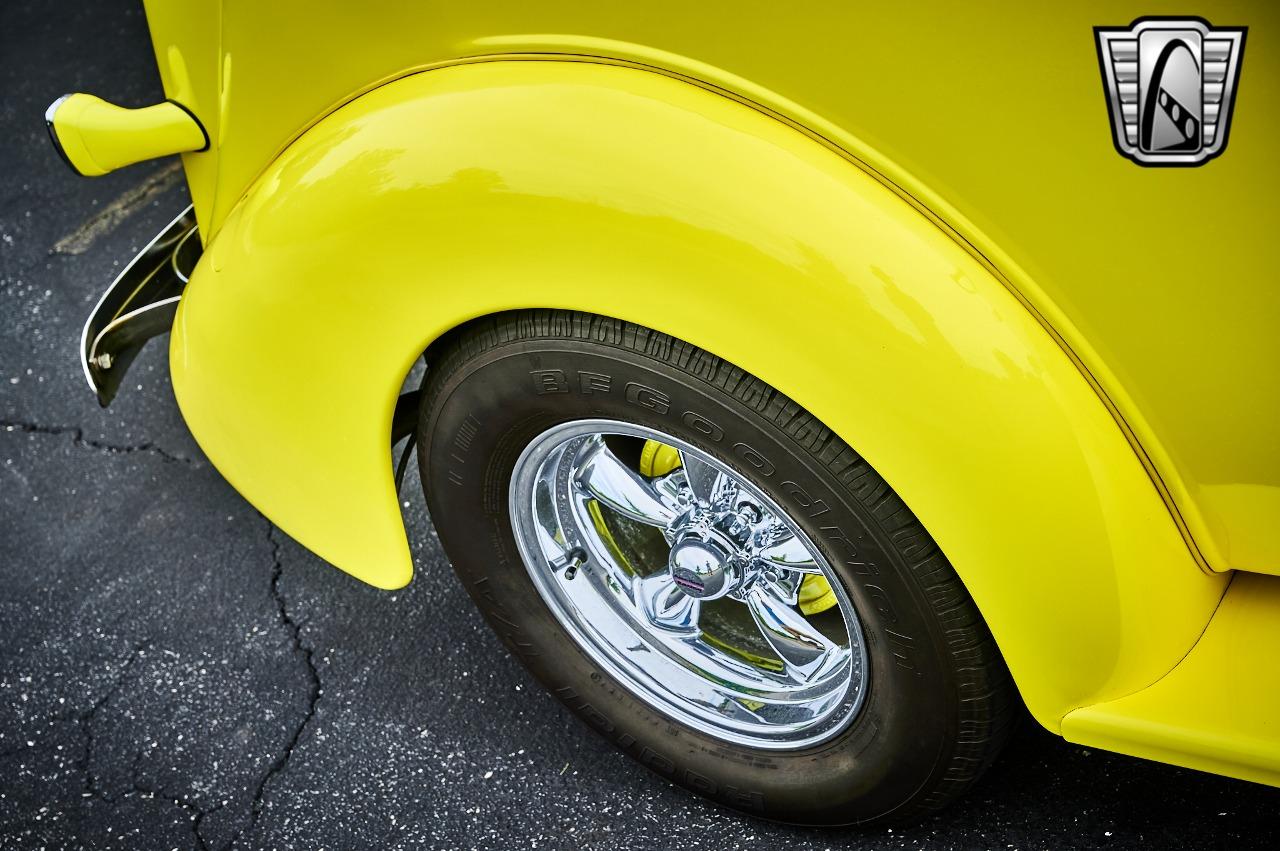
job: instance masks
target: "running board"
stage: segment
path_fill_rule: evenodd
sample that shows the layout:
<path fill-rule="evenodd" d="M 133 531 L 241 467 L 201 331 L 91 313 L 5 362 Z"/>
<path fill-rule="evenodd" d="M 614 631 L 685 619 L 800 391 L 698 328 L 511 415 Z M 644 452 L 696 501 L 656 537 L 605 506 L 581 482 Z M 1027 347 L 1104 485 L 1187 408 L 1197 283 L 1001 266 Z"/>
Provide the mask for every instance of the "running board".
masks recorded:
<path fill-rule="evenodd" d="M 1187 656 L 1168 674 L 1146 689 L 1116 700 L 1075 710 L 1064 717 L 1061 733 L 1070 742 L 1280 787 L 1280 577 L 1237 572 L 1204 634 Z"/>

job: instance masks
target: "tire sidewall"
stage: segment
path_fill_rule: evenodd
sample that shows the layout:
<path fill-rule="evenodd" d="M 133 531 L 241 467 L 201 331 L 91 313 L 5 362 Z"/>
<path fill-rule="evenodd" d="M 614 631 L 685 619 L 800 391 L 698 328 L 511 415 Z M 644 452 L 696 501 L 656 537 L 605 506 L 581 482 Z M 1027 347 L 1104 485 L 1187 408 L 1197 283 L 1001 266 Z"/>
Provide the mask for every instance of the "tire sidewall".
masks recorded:
<path fill-rule="evenodd" d="M 457 361 L 441 374 L 430 374 L 423 403 L 419 458 L 433 522 L 461 580 L 503 642 L 558 699 L 619 748 L 664 777 L 729 806 L 764 816 L 815 824 L 847 824 L 881 818 L 908 804 L 931 780 L 956 735 L 957 695 L 944 657 L 945 639 L 918 580 L 874 518 L 874 506 L 863 505 L 841 481 L 837 458 L 814 457 L 825 429 L 777 395 L 715 386 L 657 357 L 591 341 L 546 339 L 509 343 Z M 805 531 L 832 566 L 859 616 L 869 662 L 864 701 L 852 723 L 827 742 L 798 751 L 755 749 L 724 742 L 668 719 L 625 689 L 579 648 L 541 599 L 515 544 L 508 507 L 509 484 L 517 456 L 541 432 L 563 422 L 597 418 L 618 420 L 672 435 L 710 454 L 767 493 Z"/>

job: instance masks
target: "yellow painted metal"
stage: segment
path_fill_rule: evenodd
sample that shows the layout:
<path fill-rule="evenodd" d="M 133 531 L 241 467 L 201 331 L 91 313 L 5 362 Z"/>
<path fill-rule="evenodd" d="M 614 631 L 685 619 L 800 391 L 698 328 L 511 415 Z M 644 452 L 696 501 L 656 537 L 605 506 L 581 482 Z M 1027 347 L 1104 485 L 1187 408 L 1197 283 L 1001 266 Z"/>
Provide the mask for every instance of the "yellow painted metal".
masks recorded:
<path fill-rule="evenodd" d="M 641 15 L 628 5 L 560 1 L 470 4 L 376 0 L 359 5 L 205 0 L 181 4 L 150 0 L 147 5 L 167 93 L 192 104 L 215 137 L 214 151 L 185 158 L 203 233 L 213 234 L 266 165 L 308 126 L 360 93 L 416 69 L 514 55 L 552 55 L 641 65 L 691 79 L 751 102 L 848 155 L 935 220 L 1015 294 L 1065 348 L 1116 418 L 1202 565 L 1280 572 L 1280 443 L 1273 438 L 1280 410 L 1280 300 L 1272 281 L 1280 259 L 1276 230 L 1280 167 L 1273 141 L 1280 136 L 1280 52 L 1259 47 L 1280 38 L 1280 5 L 1257 2 L 1216 2 L 1194 10 L 1216 24 L 1250 27 L 1228 151 L 1201 169 L 1141 169 L 1114 152 L 1092 34 L 1094 25 L 1123 25 L 1151 9 L 1097 0 L 1064 4 L 1011 4 L 990 15 L 953 3 L 719 4 L 653 0 Z"/>
<path fill-rule="evenodd" d="M 1202 638 L 1188 656 L 1172 672 L 1155 684 L 1128 697 L 1079 709 L 1064 718 L 1062 733 L 1071 741 L 1280 787 L 1280 664 L 1280 578 L 1239 573 L 1235 578 Z"/>
<path fill-rule="evenodd" d="M 826 579 L 820 575 L 807 575 L 802 582 L 798 597 L 798 606 L 804 614 L 810 615 L 819 613 L 835 606 L 838 602 L 833 590 Z"/>
<path fill-rule="evenodd" d="M 642 475 L 652 477 L 666 475 L 682 465 L 678 451 L 673 447 L 654 440 L 646 440 L 642 447 L 638 468 Z"/>
<path fill-rule="evenodd" d="M 127 165 L 158 157 L 199 150 L 208 145 L 202 126 L 184 109 L 171 101 L 133 110 L 118 106 L 91 95 L 79 93 L 65 96 L 49 109 L 50 128 L 69 164 L 83 176 L 100 176 Z"/>
<path fill-rule="evenodd" d="M 529 306 L 574 308 L 630 320 L 694 342 L 779 387 L 858 449 L 921 516 L 979 603 L 1034 715 L 1053 730 L 1069 710 L 1129 694 L 1160 678 L 1191 647 L 1217 602 L 1226 579 L 1198 571 L 1155 489 L 1107 409 L 1067 355 L 999 279 L 941 228 L 842 155 L 762 111 L 667 75 L 596 62 L 510 61 L 448 67 L 397 80 L 355 100 L 316 124 L 265 170 L 216 234 L 186 290 L 171 339 L 174 391 L 195 437 L 232 484 L 291 535 L 344 570 L 383 588 L 408 582 L 412 569 L 387 456 L 392 411 L 403 375 L 431 340 L 472 317 Z M 892 639 L 909 664 L 915 636 Z"/>
<path fill-rule="evenodd" d="M 593 500 L 588 503 L 588 512 L 591 518 L 593 526 L 606 548 L 618 564 L 631 575 L 637 574 L 635 568 L 619 546 L 603 515 L 602 511 L 598 502 Z"/>
<path fill-rule="evenodd" d="M 224 121 L 224 82 L 230 79 L 231 57 L 222 53 L 220 37 L 223 2 L 219 0 L 193 0 L 187 3 L 168 0 L 146 0 L 145 8 L 154 50 L 166 95 L 190 109 L 200 120 L 210 140 L 210 147 L 202 152 L 188 152 L 182 157 L 202 240 L 206 242 L 214 230 L 213 210 L 219 182 Z M 245 125 L 240 128 L 246 135 L 260 137 L 271 134 L 268 129 Z M 234 200 L 243 192 L 243 185 L 228 190 Z"/>

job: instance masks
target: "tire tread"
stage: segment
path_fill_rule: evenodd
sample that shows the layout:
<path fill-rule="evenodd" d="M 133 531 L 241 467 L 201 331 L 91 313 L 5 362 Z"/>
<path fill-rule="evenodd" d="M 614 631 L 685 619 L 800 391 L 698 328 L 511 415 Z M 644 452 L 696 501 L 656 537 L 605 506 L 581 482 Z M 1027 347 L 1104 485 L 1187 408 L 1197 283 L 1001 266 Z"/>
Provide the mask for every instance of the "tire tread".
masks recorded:
<path fill-rule="evenodd" d="M 923 597 L 939 621 L 952 666 L 959 715 L 953 749 L 934 770 L 934 780 L 891 816 L 893 820 L 911 821 L 937 811 L 967 791 L 995 760 L 1018 717 L 1018 695 L 994 640 L 960 578 L 925 528 L 886 481 L 851 447 L 794 400 L 745 371 L 693 345 L 660 332 L 612 318 L 558 309 L 531 309 L 484 317 L 464 325 L 437 341 L 428 352 L 428 383 L 445 382 L 470 360 L 488 350 L 518 341 L 556 339 L 590 341 L 651 357 L 722 391 L 776 426 L 803 452 L 833 475 L 849 496 L 868 509 L 914 576 Z"/>

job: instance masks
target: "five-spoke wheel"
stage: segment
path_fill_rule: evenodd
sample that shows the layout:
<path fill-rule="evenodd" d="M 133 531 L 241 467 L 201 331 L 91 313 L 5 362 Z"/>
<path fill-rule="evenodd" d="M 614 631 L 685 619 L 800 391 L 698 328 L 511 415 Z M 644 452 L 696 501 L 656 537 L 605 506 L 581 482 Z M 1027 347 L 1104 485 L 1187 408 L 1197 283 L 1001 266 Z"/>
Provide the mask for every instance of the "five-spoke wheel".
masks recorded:
<path fill-rule="evenodd" d="M 729 741 L 767 748 L 797 748 L 811 745 L 835 735 L 857 713 L 865 688 L 867 662 L 858 617 L 827 563 L 797 525 L 750 480 L 713 457 L 672 436 L 618 421 L 582 420 L 555 425 L 532 441 L 514 466 L 509 506 L 518 544 L 536 588 L 568 633 L 625 687 L 669 717 Z M 800 604 L 805 585 L 816 586 L 833 605 L 806 615 Z M 656 445 L 671 458 L 666 472 L 640 469 Z"/>
<path fill-rule="evenodd" d="M 557 310 L 528 310 L 478 320 L 430 350 L 417 439 L 430 516 L 458 576 L 499 638 L 556 700 L 621 751 L 672 782 L 728 806 L 775 819 L 814 825 L 909 819 L 936 810 L 968 787 L 993 757 L 1006 735 L 1017 697 L 993 640 L 954 569 L 914 514 L 866 459 L 802 406 L 755 376 L 689 343 L 616 319 Z M 867 398 L 860 405 L 902 405 L 904 400 Z"/>

